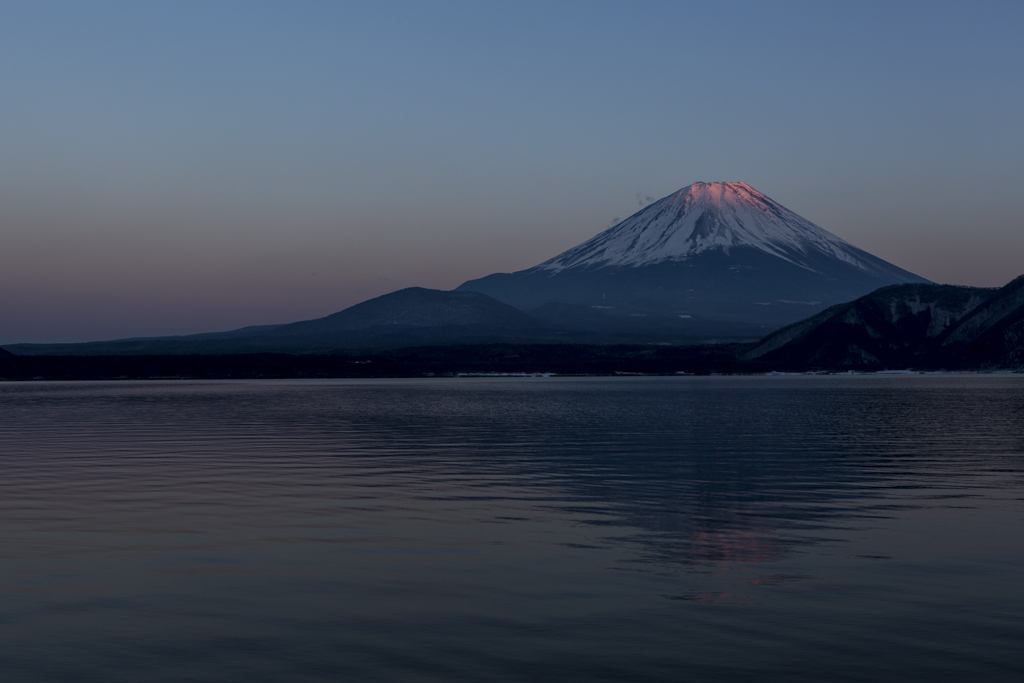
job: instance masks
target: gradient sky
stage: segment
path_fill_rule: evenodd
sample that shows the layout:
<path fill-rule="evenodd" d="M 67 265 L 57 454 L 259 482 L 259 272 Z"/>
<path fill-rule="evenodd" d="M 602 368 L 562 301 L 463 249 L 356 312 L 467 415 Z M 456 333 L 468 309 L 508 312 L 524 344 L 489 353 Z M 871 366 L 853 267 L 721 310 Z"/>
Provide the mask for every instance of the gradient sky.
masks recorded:
<path fill-rule="evenodd" d="M 656 199 L 695 181 L 743 181 L 863 249 L 935 281 L 995 287 L 1024 272 L 1024 2 L 365 2 L 7 2 L 0 13 L 0 343 L 76 341 L 210 331 L 320 317 L 376 295 L 413 285 L 448 289 L 491 272 L 522 270 L 581 242 Z"/>

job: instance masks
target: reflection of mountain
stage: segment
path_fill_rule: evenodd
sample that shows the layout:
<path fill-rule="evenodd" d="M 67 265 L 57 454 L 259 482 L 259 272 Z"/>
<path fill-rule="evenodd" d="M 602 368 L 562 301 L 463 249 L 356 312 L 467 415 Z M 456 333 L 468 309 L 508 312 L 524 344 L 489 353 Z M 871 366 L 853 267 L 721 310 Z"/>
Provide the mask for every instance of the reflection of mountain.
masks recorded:
<path fill-rule="evenodd" d="M 986 402 L 994 411 L 985 418 L 997 442 L 1007 447 L 1001 454 L 975 438 L 977 400 L 993 390 L 983 377 L 827 378 L 804 377 L 787 379 L 739 378 L 646 381 L 632 389 L 604 383 L 599 406 L 581 407 L 583 391 L 528 392 L 536 408 L 525 415 L 538 441 L 548 439 L 542 462 L 533 461 L 534 480 L 569 492 L 572 509 L 598 517 L 592 523 L 606 534 L 611 547 L 630 548 L 634 566 L 680 573 L 686 591 L 717 591 L 735 594 L 810 576 L 813 568 L 791 566 L 819 546 L 869 556 L 887 556 L 892 551 L 871 547 L 851 551 L 851 531 L 880 526 L 919 496 L 923 507 L 944 506 L 942 491 L 990 484 L 987 473 L 1004 468 L 1019 472 L 1014 449 L 1024 428 L 1020 401 Z"/>
<path fill-rule="evenodd" d="M 1024 387 L 1015 377 L 850 377 L 461 380 L 427 381 L 0 384 L 0 449 L 6 465 L 0 507 L 6 563 L 11 586 L 67 586 L 69 561 L 77 567 L 71 586 L 95 586 L 108 599 L 90 609 L 64 609 L 81 634 L 111 623 L 162 652 L 167 632 L 146 633 L 154 614 L 191 615 L 208 628 L 210 648 L 222 647 L 225 624 L 240 630 L 242 618 L 259 620 L 249 643 L 266 645 L 268 633 L 300 612 L 316 616 L 294 627 L 287 653 L 305 652 L 316 633 L 353 633 L 384 611 L 381 643 L 422 637 L 423 624 L 459 624 L 448 641 L 455 652 L 493 618 L 507 619 L 506 638 L 540 628 L 535 647 L 544 648 L 570 623 L 590 638 L 592 622 L 612 629 L 608 644 L 642 628 L 637 642 L 688 643 L 710 628 L 715 640 L 738 629 L 745 637 L 721 641 L 725 655 L 747 641 L 765 649 L 795 643 L 787 657 L 796 662 L 840 614 L 874 630 L 882 613 L 889 630 L 861 644 L 854 657 L 873 657 L 877 644 L 936 617 L 963 631 L 957 608 L 978 616 L 967 624 L 987 640 L 994 618 L 1014 626 L 995 631 L 998 647 L 1008 651 L 1019 642 L 1016 526 L 1021 503 Z M 692 610 L 690 602 L 761 603 L 765 610 Z M 38 624 L 51 624 L 55 606 L 80 604 L 38 596 Z M 130 567 L 130 583 L 111 581 L 111 558 Z M 33 632 L 14 609 L 8 635 Z M 848 628 L 830 634 L 838 652 L 849 647 Z M 340 648 L 346 655 L 367 644 L 354 640 Z M 167 595 L 195 596 L 189 602 L 168 604 Z M 679 667 L 654 680 L 676 680 Z M 314 641 L 327 652 L 338 642 Z M 964 537 L 982 529 L 974 546 Z"/>
<path fill-rule="evenodd" d="M 775 529 L 765 528 L 755 531 L 742 531 L 731 529 L 698 531 L 694 535 L 696 553 L 703 562 L 714 563 L 757 564 L 780 559 L 781 549 L 778 544 L 772 542 L 767 536 Z"/>

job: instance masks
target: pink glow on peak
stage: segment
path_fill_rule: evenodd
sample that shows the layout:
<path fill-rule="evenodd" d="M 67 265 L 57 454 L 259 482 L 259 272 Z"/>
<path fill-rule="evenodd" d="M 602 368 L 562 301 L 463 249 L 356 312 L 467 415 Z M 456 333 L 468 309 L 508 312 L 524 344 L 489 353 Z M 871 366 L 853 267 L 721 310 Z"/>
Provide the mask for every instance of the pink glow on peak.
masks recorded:
<path fill-rule="evenodd" d="M 744 204 L 749 205 L 761 203 L 768 198 L 744 182 L 695 182 L 676 193 L 671 200 L 672 205 L 683 205 L 686 209 L 699 203 L 716 207 L 732 204 Z"/>

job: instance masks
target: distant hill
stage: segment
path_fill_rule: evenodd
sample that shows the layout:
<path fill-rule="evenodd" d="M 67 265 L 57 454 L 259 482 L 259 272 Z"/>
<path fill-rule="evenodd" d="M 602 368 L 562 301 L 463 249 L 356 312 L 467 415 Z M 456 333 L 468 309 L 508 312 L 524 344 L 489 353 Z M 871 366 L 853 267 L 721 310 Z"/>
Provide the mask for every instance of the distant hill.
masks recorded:
<path fill-rule="evenodd" d="M 748 185 L 738 182 L 695 183 L 650 205 L 595 237 L 530 269 L 511 273 L 500 273 L 463 283 L 457 290 L 482 292 L 541 318 L 558 305 L 573 329 L 607 332 L 634 330 L 637 325 L 692 332 L 694 336 L 746 336 L 751 340 L 839 303 L 847 302 L 885 285 L 929 281 L 863 251 L 793 212 Z"/>
<path fill-rule="evenodd" d="M 278 326 L 268 333 L 274 336 L 289 336 L 328 333 L 379 328 L 393 329 L 397 327 L 412 328 L 424 328 L 448 326 L 464 327 L 469 326 L 491 329 L 533 329 L 539 327 L 537 321 L 515 308 L 480 293 L 435 290 L 417 287 L 411 287 L 368 300 L 323 318 Z"/>
<path fill-rule="evenodd" d="M 228 354 L 264 352 L 321 353 L 354 348 L 385 348 L 450 343 L 484 343 L 498 341 L 541 340 L 557 337 L 556 333 L 521 311 L 485 295 L 473 292 L 450 292 L 413 287 L 401 290 L 366 301 L 323 318 L 287 324 L 245 328 L 228 332 L 172 337 L 128 339 L 78 344 L 8 344 L 7 349 L 21 355 Z"/>
<path fill-rule="evenodd" d="M 908 284 L 885 287 L 851 302 L 835 306 L 821 313 L 770 334 L 742 355 L 742 359 L 776 366 L 780 369 L 898 369 L 902 368 L 947 369 L 1011 368 L 1024 366 L 1024 275 L 1001 288 L 993 289 L 942 285 Z"/>

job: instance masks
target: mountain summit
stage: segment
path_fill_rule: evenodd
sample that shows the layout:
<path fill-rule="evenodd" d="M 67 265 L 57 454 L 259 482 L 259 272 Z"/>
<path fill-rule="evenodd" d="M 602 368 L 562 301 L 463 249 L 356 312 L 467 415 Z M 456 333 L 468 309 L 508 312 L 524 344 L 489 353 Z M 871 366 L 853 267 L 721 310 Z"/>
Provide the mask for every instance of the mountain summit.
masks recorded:
<path fill-rule="evenodd" d="M 677 333 L 688 327 L 696 335 L 758 336 L 835 304 L 850 301 L 883 285 L 928 281 L 853 246 L 742 182 L 697 182 L 655 202 L 593 238 L 530 269 L 509 274 L 497 274 L 462 284 L 458 290 L 482 292 L 553 323 L 587 329 L 665 328 Z"/>
<path fill-rule="evenodd" d="M 838 260 L 870 272 L 907 274 L 869 255 L 793 212 L 743 182 L 698 182 L 651 204 L 629 218 L 589 240 L 539 265 L 540 269 L 556 272 L 569 268 L 597 266 L 635 266 L 652 264 L 667 260 L 684 260 L 710 250 L 719 249 L 727 254 L 734 247 L 750 247 L 815 272 L 816 255 Z"/>

